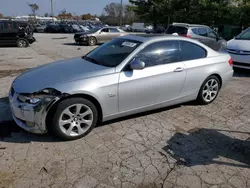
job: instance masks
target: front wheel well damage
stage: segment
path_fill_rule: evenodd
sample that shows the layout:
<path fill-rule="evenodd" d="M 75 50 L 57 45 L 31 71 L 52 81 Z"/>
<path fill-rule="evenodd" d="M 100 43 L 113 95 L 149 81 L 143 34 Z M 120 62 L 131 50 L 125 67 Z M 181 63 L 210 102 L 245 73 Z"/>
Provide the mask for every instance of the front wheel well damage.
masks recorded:
<path fill-rule="evenodd" d="M 102 122 L 103 114 L 101 106 L 98 100 L 92 96 L 91 95 L 83 94 L 76 94 L 72 95 L 66 95 L 61 98 L 52 105 L 47 114 L 46 119 L 46 127 L 49 132 L 51 132 L 51 124 L 53 116 L 55 113 L 57 105 L 62 101 L 67 99 L 74 98 L 82 98 L 86 99 L 90 101 L 96 106 L 98 113 L 98 123 L 100 123 Z"/>

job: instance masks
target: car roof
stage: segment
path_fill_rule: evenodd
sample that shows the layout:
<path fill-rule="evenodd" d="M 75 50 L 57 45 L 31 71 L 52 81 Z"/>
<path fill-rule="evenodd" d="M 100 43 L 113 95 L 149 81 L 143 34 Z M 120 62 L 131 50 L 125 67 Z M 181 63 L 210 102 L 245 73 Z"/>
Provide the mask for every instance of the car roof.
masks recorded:
<path fill-rule="evenodd" d="M 175 40 L 173 39 L 180 40 L 185 40 L 186 38 L 180 36 L 165 34 L 129 34 L 131 35 L 127 35 L 120 38 L 126 38 L 126 39 L 139 41 L 145 43 L 143 42 L 147 42 L 149 41 L 163 39 L 161 40 L 168 39 Z"/>
<path fill-rule="evenodd" d="M 210 27 L 206 25 L 195 24 L 181 23 L 174 23 L 170 26 L 177 26 L 190 28 L 188 27 Z"/>

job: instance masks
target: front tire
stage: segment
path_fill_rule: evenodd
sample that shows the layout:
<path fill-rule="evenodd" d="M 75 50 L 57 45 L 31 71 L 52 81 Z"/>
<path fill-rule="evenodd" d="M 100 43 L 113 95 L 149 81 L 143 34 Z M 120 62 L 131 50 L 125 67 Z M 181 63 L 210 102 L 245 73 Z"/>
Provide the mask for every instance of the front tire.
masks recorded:
<path fill-rule="evenodd" d="M 64 140 L 73 140 L 78 139 L 85 136 L 96 126 L 98 118 L 98 113 L 96 108 L 94 104 L 90 101 L 86 99 L 82 98 L 71 98 L 63 101 L 58 104 L 56 109 L 54 119 L 53 117 L 52 123 L 53 127 L 52 128 L 55 134 Z"/>
<path fill-rule="evenodd" d="M 95 37 L 89 37 L 88 41 L 88 45 L 91 46 L 93 46 L 97 44 L 97 41 Z"/>
<path fill-rule="evenodd" d="M 17 42 L 17 47 L 21 48 L 25 48 L 29 46 L 29 42 L 27 40 L 23 39 L 18 39 Z"/>
<path fill-rule="evenodd" d="M 197 100 L 200 104 L 205 105 L 212 103 L 217 97 L 219 93 L 221 85 L 220 81 L 219 81 L 218 77 L 214 76 L 209 76 L 204 82 L 201 87 L 198 95 Z"/>

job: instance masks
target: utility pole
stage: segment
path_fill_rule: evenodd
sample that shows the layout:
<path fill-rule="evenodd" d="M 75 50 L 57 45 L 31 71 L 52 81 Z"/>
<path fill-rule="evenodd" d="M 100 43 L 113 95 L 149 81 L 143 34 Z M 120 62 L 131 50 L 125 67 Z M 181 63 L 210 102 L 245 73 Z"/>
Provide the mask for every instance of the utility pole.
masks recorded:
<path fill-rule="evenodd" d="M 53 11 L 53 0 L 51 0 L 51 16 L 53 17 L 54 16 Z"/>
<path fill-rule="evenodd" d="M 121 0 L 121 6 L 120 19 L 120 27 L 122 27 L 123 15 L 123 0 Z"/>

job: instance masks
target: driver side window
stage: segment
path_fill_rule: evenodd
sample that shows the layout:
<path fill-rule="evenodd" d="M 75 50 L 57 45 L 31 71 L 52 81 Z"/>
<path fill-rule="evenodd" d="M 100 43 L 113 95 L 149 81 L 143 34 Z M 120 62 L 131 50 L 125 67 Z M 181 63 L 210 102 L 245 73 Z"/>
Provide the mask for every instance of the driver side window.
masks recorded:
<path fill-rule="evenodd" d="M 104 28 L 104 30 L 103 28 L 101 32 L 108 33 L 109 31 L 109 29 L 108 28 Z"/>
<path fill-rule="evenodd" d="M 163 65 L 165 64 L 172 63 L 180 61 L 180 57 L 179 42 L 177 41 L 160 41 L 162 42 L 157 42 L 149 45 L 136 55 L 136 57 L 144 62 L 145 62 L 145 66 L 148 67 L 159 65 Z"/>

